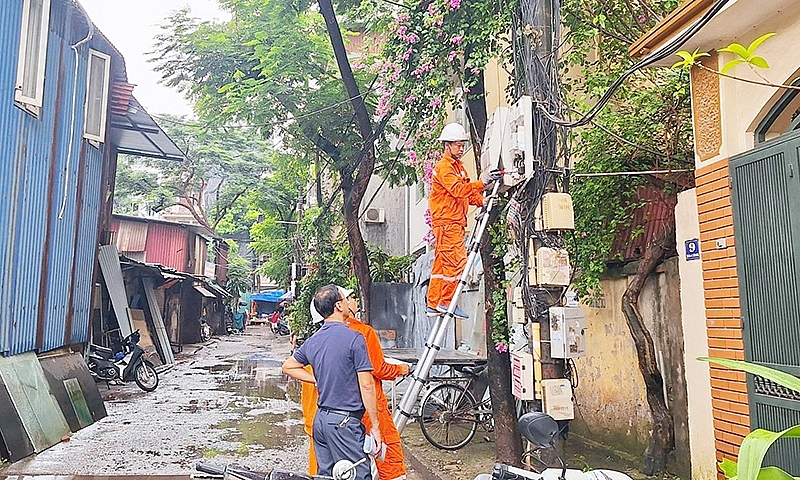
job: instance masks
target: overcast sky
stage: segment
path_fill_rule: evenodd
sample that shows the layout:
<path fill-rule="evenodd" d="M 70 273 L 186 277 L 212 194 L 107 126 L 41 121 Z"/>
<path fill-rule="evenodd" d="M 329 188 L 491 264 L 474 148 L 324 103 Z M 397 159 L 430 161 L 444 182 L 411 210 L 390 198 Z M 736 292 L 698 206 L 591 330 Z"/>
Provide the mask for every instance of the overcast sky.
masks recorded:
<path fill-rule="evenodd" d="M 191 115 L 191 107 L 179 92 L 159 84 L 160 75 L 152 70 L 153 65 L 147 62 L 146 52 L 153 50 L 154 38 L 160 31 L 158 27 L 171 12 L 186 6 L 190 6 L 193 16 L 206 20 L 227 20 L 229 15 L 218 7 L 217 0 L 79 0 L 94 23 L 121 53 L 125 59 L 129 83 L 135 84 L 134 95 L 150 114 L 162 114 Z"/>

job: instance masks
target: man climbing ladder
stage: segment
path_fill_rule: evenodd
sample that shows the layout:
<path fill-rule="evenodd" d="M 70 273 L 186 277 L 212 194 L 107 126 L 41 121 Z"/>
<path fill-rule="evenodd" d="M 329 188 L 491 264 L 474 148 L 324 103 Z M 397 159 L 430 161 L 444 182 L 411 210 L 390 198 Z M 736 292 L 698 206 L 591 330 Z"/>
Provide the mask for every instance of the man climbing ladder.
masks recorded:
<path fill-rule="evenodd" d="M 411 377 L 411 383 L 396 410 L 393 419 L 399 433 L 412 416 L 412 409 L 427 378 L 442 343 L 449 321 L 456 316 L 457 301 L 464 288 L 469 271 L 468 266 L 473 266 L 477 257 L 480 243 L 488 224 L 493 203 L 497 194 L 503 172 L 495 170 L 485 172 L 481 182 L 470 182 L 460 161 L 464 151 L 467 137 L 462 125 L 452 123 L 445 126 L 439 139 L 444 143 L 443 159 L 437 166 L 441 173 L 434 173 L 431 201 L 432 218 L 435 207 L 443 207 L 445 213 L 449 210 L 451 219 L 456 218 L 458 235 L 449 231 L 441 238 L 437 232 L 435 258 L 428 298 L 428 313 L 437 318 L 435 325 L 429 333 L 421 356 Z M 468 259 L 464 243 L 464 227 L 466 223 L 466 212 L 470 202 L 483 204 L 483 214 L 475 225 L 472 233 Z M 454 277 L 447 299 L 442 293 L 430 292 L 431 288 L 437 288 L 433 281 L 433 274 L 442 274 L 441 281 L 447 277 Z M 494 184 L 491 194 L 484 200 L 480 190 L 475 191 L 479 183 L 482 189 Z M 437 271 L 437 265 L 447 265 L 448 273 Z M 434 205 L 433 194 L 435 188 L 439 196 L 438 206 Z M 451 215 L 455 211 L 460 212 L 460 216 Z M 445 241 L 445 249 L 438 246 Z M 451 260 L 455 251 L 456 261 Z M 439 289 L 444 289 L 444 281 Z M 467 318 L 461 311 L 462 318 Z M 454 192 L 462 194 L 457 197 Z"/>
<path fill-rule="evenodd" d="M 442 315 L 448 311 L 458 282 L 467 264 L 467 257 L 464 240 L 464 235 L 469 205 L 482 206 L 484 199 L 481 191 L 492 186 L 502 175 L 496 171 L 486 171 L 480 181 L 470 181 L 461 159 L 465 152 L 468 137 L 464 128 L 459 123 L 450 123 L 444 127 L 439 138 L 443 145 L 442 157 L 433 170 L 429 203 L 432 229 L 435 239 L 435 253 L 428 290 L 426 314 L 432 317 Z M 453 312 L 456 318 L 467 319 L 468 315 L 456 305 Z"/>

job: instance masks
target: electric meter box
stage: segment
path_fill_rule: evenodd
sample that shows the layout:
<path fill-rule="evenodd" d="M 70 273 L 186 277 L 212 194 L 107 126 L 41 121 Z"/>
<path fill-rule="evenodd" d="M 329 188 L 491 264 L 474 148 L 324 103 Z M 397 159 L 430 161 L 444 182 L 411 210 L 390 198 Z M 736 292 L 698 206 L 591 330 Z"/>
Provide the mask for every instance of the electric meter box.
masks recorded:
<path fill-rule="evenodd" d="M 518 400 L 535 400 L 534 381 L 534 363 L 532 354 L 524 352 L 511 352 L 511 359 L 512 383 L 512 393 Z"/>
<path fill-rule="evenodd" d="M 571 382 L 567 379 L 547 379 L 541 381 L 543 392 L 543 411 L 556 420 L 570 420 L 574 419 L 574 407 Z"/>
<path fill-rule="evenodd" d="M 565 287 L 570 284 L 571 274 L 568 251 L 565 249 L 558 249 L 546 247 L 539 247 L 535 252 L 534 258 L 535 262 L 535 268 L 529 270 L 528 277 L 529 285 L 550 286 L 561 286 Z"/>
<path fill-rule="evenodd" d="M 574 214 L 572 198 L 568 193 L 561 193 L 551 192 L 543 195 L 541 203 L 542 212 L 543 228 L 548 231 L 559 230 L 574 230 Z"/>
<path fill-rule="evenodd" d="M 554 358 L 574 358 L 586 356 L 585 347 L 585 315 L 581 307 L 552 307 L 549 309 L 550 331 L 551 355 Z"/>

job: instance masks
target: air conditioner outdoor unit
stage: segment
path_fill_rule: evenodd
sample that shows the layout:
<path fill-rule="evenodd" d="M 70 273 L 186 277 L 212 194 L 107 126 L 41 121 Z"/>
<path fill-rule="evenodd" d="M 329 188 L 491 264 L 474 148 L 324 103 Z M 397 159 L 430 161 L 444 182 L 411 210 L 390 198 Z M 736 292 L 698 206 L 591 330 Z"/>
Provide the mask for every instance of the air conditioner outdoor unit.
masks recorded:
<path fill-rule="evenodd" d="M 364 218 L 365 223 L 385 223 L 385 211 L 383 208 L 371 207 L 365 211 Z"/>

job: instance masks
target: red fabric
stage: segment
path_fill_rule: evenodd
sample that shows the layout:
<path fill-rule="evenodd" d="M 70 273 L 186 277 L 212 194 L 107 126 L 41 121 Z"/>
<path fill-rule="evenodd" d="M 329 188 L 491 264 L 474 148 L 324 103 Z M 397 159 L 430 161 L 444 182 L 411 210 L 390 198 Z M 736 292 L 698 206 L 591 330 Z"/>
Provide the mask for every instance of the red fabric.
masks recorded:
<path fill-rule="evenodd" d="M 441 226 L 434 226 L 433 231 L 435 239 L 435 246 L 434 259 L 427 294 L 427 304 L 431 309 L 440 306 L 448 306 L 452 300 L 459 280 L 466 266 L 467 260 L 466 249 L 464 239 L 464 226 L 452 224 Z"/>
<path fill-rule="evenodd" d="M 452 224 L 466 226 L 466 216 L 469 205 L 481 206 L 483 201 L 482 190 L 484 184 L 480 181 L 471 182 L 462 162 L 454 159 L 446 153 L 434 168 L 431 180 L 431 191 L 429 201 L 432 227 Z"/>

